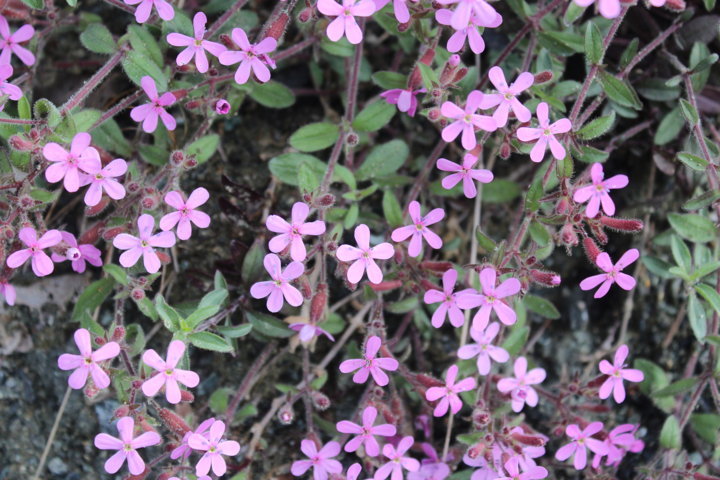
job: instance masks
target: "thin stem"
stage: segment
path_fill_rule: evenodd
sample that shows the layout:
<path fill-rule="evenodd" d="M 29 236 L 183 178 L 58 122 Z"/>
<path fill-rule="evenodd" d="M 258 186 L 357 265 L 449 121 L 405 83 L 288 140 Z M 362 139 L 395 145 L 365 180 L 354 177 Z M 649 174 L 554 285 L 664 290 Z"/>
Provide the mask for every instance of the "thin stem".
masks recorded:
<path fill-rule="evenodd" d="M 82 86 L 78 92 L 74 95 L 61 107 L 60 111 L 63 116 L 67 115 L 73 108 L 81 104 L 85 99 L 109 74 L 122 60 L 126 53 L 125 49 L 120 49 Z"/>
<path fill-rule="evenodd" d="M 295 55 L 318 41 L 318 37 L 314 36 L 303 40 L 291 46 L 275 55 L 272 59 L 278 62 L 284 60 L 290 57 Z"/>
<path fill-rule="evenodd" d="M 89 132 L 100 126 L 106 121 L 112 118 L 116 115 L 127 108 L 139 98 L 140 98 L 143 93 L 142 90 L 137 90 L 132 94 L 126 97 L 102 114 L 100 118 L 90 127 Z"/>
<path fill-rule="evenodd" d="M 0 118 L 0 123 L 12 124 L 23 125 L 34 125 L 38 123 L 36 120 L 26 119 L 4 118 Z"/>
<path fill-rule="evenodd" d="M 33 476 L 32 480 L 39 480 L 41 472 L 42 473 L 53 442 L 58 430 L 60 422 L 66 408 L 72 389 L 68 386 L 65 393 L 58 411 L 55 418 L 51 431 L 47 440 L 36 470 Z"/>
<path fill-rule="evenodd" d="M 416 200 L 419 195 L 420 191 L 424 186 L 425 182 L 436 162 L 447 145 L 447 144 L 444 140 L 440 139 L 430 154 L 423 168 L 416 178 L 412 188 L 406 199 L 404 213 L 407 214 L 407 210 L 409 205 L 412 201 Z"/>
<path fill-rule="evenodd" d="M 246 4 L 248 0 L 237 0 L 233 6 L 229 9 L 211 25 L 208 29 L 206 33 L 206 38 L 210 38 L 222 28 L 232 16 Z"/>
<path fill-rule="evenodd" d="M 226 423 L 230 424 L 233 418 L 241 400 L 248 392 L 254 383 L 258 373 L 269 357 L 274 351 L 277 346 L 277 342 L 270 342 L 265 347 L 249 368 L 239 386 L 228 406 L 225 413 L 225 419 Z"/>

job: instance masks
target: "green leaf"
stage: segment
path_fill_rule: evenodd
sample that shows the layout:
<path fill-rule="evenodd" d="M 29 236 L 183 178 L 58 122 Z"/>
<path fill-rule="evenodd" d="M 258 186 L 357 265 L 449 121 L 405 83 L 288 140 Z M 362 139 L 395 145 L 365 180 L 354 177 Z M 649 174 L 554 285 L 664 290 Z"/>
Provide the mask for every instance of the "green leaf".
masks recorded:
<path fill-rule="evenodd" d="M 429 66 L 421 62 L 419 62 L 416 64 L 420 72 L 424 87 L 429 93 L 434 87 L 434 86 L 439 84 L 439 80 L 435 71 Z"/>
<path fill-rule="evenodd" d="M 496 242 L 488 236 L 478 227 L 475 232 L 476 238 L 480 247 L 486 251 L 484 252 L 493 252 L 497 247 Z"/>
<path fill-rule="evenodd" d="M 528 340 L 530 330 L 529 327 L 523 325 L 518 327 L 512 327 L 508 336 L 502 344 L 502 348 L 506 350 L 509 354 L 513 356 L 517 355 Z"/>
<path fill-rule="evenodd" d="M 697 214 L 688 214 L 668 213 L 668 219 L 672 227 L 679 235 L 688 240 L 699 243 L 713 241 L 717 236 L 717 231 L 712 221 Z"/>
<path fill-rule="evenodd" d="M 609 154 L 603 151 L 587 145 L 581 145 L 579 152 L 573 147 L 574 157 L 582 162 L 591 164 L 594 163 L 602 163 L 606 161 L 609 156 Z"/>
<path fill-rule="evenodd" d="M 547 31 L 538 33 L 538 43 L 552 53 L 561 56 L 567 56 L 583 52 L 585 47 L 584 39 L 581 35 L 569 32 Z"/>
<path fill-rule="evenodd" d="M 354 130 L 361 132 L 370 132 L 379 130 L 391 120 L 396 111 L 395 105 L 390 104 L 383 99 L 378 99 L 364 107 L 356 117 L 352 124 Z"/>
<path fill-rule="evenodd" d="M 139 354 L 144 350 L 146 343 L 144 331 L 140 325 L 134 323 L 126 326 L 125 342 L 130 346 L 128 353 L 131 358 Z"/>
<path fill-rule="evenodd" d="M 598 65 L 602 62 L 603 54 L 603 38 L 596 24 L 588 21 L 585 34 L 585 52 L 588 64 L 591 65 Z"/>
<path fill-rule="evenodd" d="M 681 111 L 685 119 L 691 127 L 696 126 L 699 122 L 699 117 L 697 112 L 695 108 L 688 101 L 684 99 L 680 99 L 680 105 Z"/>
<path fill-rule="evenodd" d="M 87 27 L 80 35 L 80 40 L 83 46 L 90 51 L 99 54 L 112 54 L 118 51 L 118 47 L 110 31 L 102 23 L 90 23 Z"/>
<path fill-rule="evenodd" d="M 115 284 L 114 279 L 105 277 L 92 283 L 80 294 L 75 303 L 71 317 L 72 321 L 79 321 L 82 314 L 86 312 L 91 314 L 95 309 L 99 307 L 112 291 Z"/>
<path fill-rule="evenodd" d="M 169 157 L 169 152 L 162 146 L 146 144 L 140 144 L 138 148 L 141 158 L 147 163 L 151 165 L 160 166 L 166 165 Z"/>
<path fill-rule="evenodd" d="M 233 347 L 223 338 L 213 333 L 203 331 L 189 334 L 187 338 L 193 345 L 201 349 L 225 353 L 233 351 Z"/>
<path fill-rule="evenodd" d="M 482 194 L 482 201 L 485 203 L 507 203 L 519 196 L 521 191 L 520 186 L 516 183 L 506 179 L 495 179 L 490 183 L 483 185 Z"/>
<path fill-rule="evenodd" d="M 406 143 L 401 140 L 393 140 L 389 142 L 375 146 L 368 155 L 363 164 L 359 167 L 355 173 L 355 178 L 359 181 L 367 180 L 376 177 L 384 177 L 395 173 L 405 162 L 409 154 L 409 149 Z"/>
<path fill-rule="evenodd" d="M 711 306 L 715 311 L 716 313 L 720 314 L 720 294 L 712 287 L 703 283 L 696 285 L 695 288 L 696 292 L 702 296 Z"/>
<path fill-rule="evenodd" d="M 403 218 L 402 209 L 394 193 L 390 190 L 385 190 L 383 194 L 382 206 L 383 210 L 383 214 L 390 227 L 397 227 L 403 224 Z"/>
<path fill-rule="evenodd" d="M 247 311 L 245 313 L 254 331 L 268 337 L 279 338 L 286 338 L 292 336 L 295 332 L 289 328 L 287 324 L 272 316 L 263 313 Z"/>
<path fill-rule="evenodd" d="M 694 211 L 703 209 L 709 206 L 715 202 L 720 199 L 720 190 L 710 190 L 694 197 L 686 202 L 682 206 L 683 210 L 690 211 Z"/>
<path fill-rule="evenodd" d="M 690 425 L 702 439 L 712 445 L 715 445 L 718 437 L 718 432 L 720 432 L 720 415 L 709 413 L 699 413 L 690 415 Z"/>
<path fill-rule="evenodd" d="M 233 390 L 227 387 L 223 387 L 216 390 L 211 394 L 209 399 L 208 404 L 212 412 L 219 415 L 224 415 L 226 411 L 229 402 L 230 396 L 233 392 Z"/>
<path fill-rule="evenodd" d="M 271 80 L 265 83 L 255 84 L 249 94 L 249 96 L 260 104 L 266 107 L 279 109 L 289 107 L 294 104 L 296 99 L 294 93 L 287 87 L 281 83 L 273 80 Z"/>
<path fill-rule="evenodd" d="M 681 92 L 680 88 L 677 86 L 667 86 L 665 82 L 659 79 L 649 79 L 638 84 L 638 93 L 642 96 L 650 100 L 661 102 L 668 101 L 673 101 L 677 99 Z"/>
<path fill-rule="evenodd" d="M 326 122 L 318 122 L 303 126 L 290 136 L 289 141 L 291 146 L 302 152 L 311 152 L 325 149 L 334 144 L 340 135 L 340 131 L 337 125 Z"/>
<path fill-rule="evenodd" d="M 704 5 L 706 9 L 708 12 L 712 12 L 715 7 L 716 4 L 716 0 L 703 0 Z"/>
<path fill-rule="evenodd" d="M 676 264 L 683 270 L 688 273 L 692 270 L 692 257 L 689 249 L 685 243 L 676 235 L 672 235 L 670 241 L 671 251 Z"/>
<path fill-rule="evenodd" d="M 406 76 L 400 73 L 388 71 L 379 71 L 372 74 L 372 82 L 386 90 L 397 89 L 402 89 L 406 88 Z"/>
<path fill-rule="evenodd" d="M 46 99 L 43 98 L 36 101 L 33 108 L 34 117 L 38 120 L 45 120 L 50 128 L 54 128 L 58 126 L 62 120 L 62 116 L 57 108 L 53 103 Z"/>
<path fill-rule="evenodd" d="M 342 57 L 349 57 L 353 55 L 354 49 L 353 45 L 349 43 L 345 37 L 341 37 L 339 41 L 336 42 L 330 41 L 324 34 L 321 39 L 320 44 L 321 49 L 330 54 L 335 56 Z"/>
<path fill-rule="evenodd" d="M 614 124 L 616 116 L 615 112 L 613 110 L 609 115 L 597 118 L 588 123 L 577 132 L 578 137 L 583 140 L 589 140 L 597 138 L 607 133 L 611 129 Z"/>
<path fill-rule="evenodd" d="M 103 266 L 103 270 L 108 274 L 118 283 L 125 286 L 129 285 L 129 283 L 125 269 L 117 265 L 111 264 L 107 264 Z"/>
<path fill-rule="evenodd" d="M 522 301 L 525 306 L 528 310 L 546 318 L 553 319 L 559 319 L 561 315 L 555 306 L 549 301 L 541 297 L 530 294 L 526 294 Z"/>
<path fill-rule="evenodd" d="M 305 194 L 310 193 L 316 190 L 320 186 L 321 180 L 313 171 L 311 167 L 304 163 L 303 162 L 298 170 L 298 183 L 301 193 Z"/>
<path fill-rule="evenodd" d="M 691 292 L 688 301 L 688 305 L 687 309 L 690 326 L 696 338 L 699 342 L 704 343 L 704 339 L 707 334 L 707 320 L 705 308 L 697 298 L 695 292 Z"/>
<path fill-rule="evenodd" d="M 155 62 L 155 64 L 161 68 L 163 67 L 163 55 L 157 42 L 153 35 L 143 26 L 132 24 L 128 28 L 128 37 L 133 50 L 144 53 Z"/>
<path fill-rule="evenodd" d="M 93 131 L 93 142 L 104 149 L 117 154 L 125 158 L 131 157 L 133 151 L 130 145 L 124 136 L 117 123 L 114 119 L 108 119 Z"/>
<path fill-rule="evenodd" d="M 140 311 L 146 316 L 156 322 L 158 318 L 158 314 L 154 304 L 149 298 L 145 297 L 139 300 L 135 300 L 135 303 Z"/>
<path fill-rule="evenodd" d="M 204 163 L 213 156 L 219 146 L 220 138 L 218 134 L 211 134 L 202 137 L 190 144 L 186 149 L 186 153 L 195 157 L 198 164 Z"/>
<path fill-rule="evenodd" d="M 610 100 L 614 101 L 620 105 L 638 110 L 642 108 L 642 104 L 639 99 L 634 89 L 627 83 L 604 71 L 600 71 L 599 78 L 602 87 Z"/>
<path fill-rule="evenodd" d="M 276 176 L 281 182 L 298 187 L 298 172 L 302 164 L 307 164 L 317 177 L 319 183 L 323 177 L 328 165 L 316 157 L 311 155 L 300 153 L 286 153 L 273 158 L 269 163 L 269 168 L 272 174 Z M 333 182 L 338 181 L 343 181 L 352 189 L 356 189 L 356 183 L 353 174 L 345 167 L 341 165 L 336 165 L 332 178 Z"/>
<path fill-rule="evenodd" d="M 551 240 L 551 236 L 546 227 L 537 221 L 533 221 L 529 227 L 529 232 L 532 239 L 541 247 L 548 245 Z"/>
<path fill-rule="evenodd" d="M 676 107 L 665 115 L 658 126 L 654 136 L 654 143 L 657 145 L 664 145 L 672 141 L 677 137 L 684 126 L 682 119 L 682 114 L 679 108 Z"/>
<path fill-rule="evenodd" d="M 169 331 L 174 333 L 180 330 L 183 320 L 180 314 L 172 307 L 166 303 L 164 297 L 159 293 L 155 298 L 155 307 L 164 325 Z"/>
<path fill-rule="evenodd" d="M 410 312 L 418 308 L 419 302 L 417 296 L 409 296 L 397 302 L 390 303 L 385 306 L 386 311 L 391 313 L 398 314 L 402 314 Z"/>
<path fill-rule="evenodd" d="M 672 383 L 668 386 L 653 392 L 651 396 L 659 398 L 678 395 L 682 393 L 690 390 L 698 381 L 698 379 L 693 377 L 694 378 L 685 378 Z"/>
<path fill-rule="evenodd" d="M 655 275 L 666 279 L 673 278 L 673 275 L 669 273 L 669 269 L 671 268 L 671 264 L 659 258 L 648 255 L 642 255 L 641 260 L 648 270 Z"/>
<path fill-rule="evenodd" d="M 705 159 L 693 154 L 686 152 L 680 152 L 677 159 L 690 168 L 696 171 L 704 171 L 708 165 L 708 163 Z"/>
<path fill-rule="evenodd" d="M 662 448 L 679 450 L 681 447 L 681 433 L 678 421 L 674 415 L 669 415 L 663 425 L 660 435 L 660 444 Z"/>
<path fill-rule="evenodd" d="M 250 285 L 256 281 L 262 272 L 262 265 L 265 254 L 265 250 L 262 241 L 256 241 L 248 251 L 243 259 L 241 270 L 241 277 L 246 285 Z"/>
<path fill-rule="evenodd" d="M 38 10 L 42 10 L 44 8 L 44 4 L 43 0 L 22 0 L 22 2 L 30 7 L 30 8 Z"/>
<path fill-rule="evenodd" d="M 142 77 L 147 76 L 152 77 L 156 84 L 159 93 L 167 92 L 167 79 L 165 75 L 158 65 L 146 54 L 136 50 L 131 50 L 125 57 L 122 62 L 123 68 L 129 79 L 140 87 Z"/>
<path fill-rule="evenodd" d="M 348 210 L 344 218 L 343 225 L 344 229 L 351 229 L 356 223 L 359 216 L 359 207 L 358 203 L 353 203 Z"/>
<path fill-rule="evenodd" d="M 245 336 L 251 332 L 253 325 L 249 323 L 246 323 L 241 325 L 235 326 L 223 326 L 217 327 L 217 331 L 224 336 L 232 339 L 239 338 Z"/>

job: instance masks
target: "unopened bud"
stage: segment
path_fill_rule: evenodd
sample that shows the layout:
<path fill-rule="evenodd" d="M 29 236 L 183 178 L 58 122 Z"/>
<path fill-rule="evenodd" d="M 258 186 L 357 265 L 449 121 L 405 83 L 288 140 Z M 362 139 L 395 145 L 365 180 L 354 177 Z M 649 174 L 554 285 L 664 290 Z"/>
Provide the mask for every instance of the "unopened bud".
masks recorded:
<path fill-rule="evenodd" d="M 142 198 L 141 203 L 142 208 L 148 210 L 153 210 L 158 207 L 158 202 L 156 197 L 152 196 L 147 196 Z"/>
<path fill-rule="evenodd" d="M 425 374 L 420 373 L 416 375 L 416 378 L 419 383 L 427 388 L 436 387 L 441 387 L 445 384 L 439 380 L 435 378 Z"/>
<path fill-rule="evenodd" d="M 194 66 L 190 64 L 184 64 L 186 65 L 181 65 L 176 67 L 178 72 L 183 73 L 185 73 L 190 72 L 194 70 Z"/>
<path fill-rule="evenodd" d="M 127 405 L 122 405 L 116 409 L 113 414 L 114 419 L 115 418 L 121 418 L 129 415 L 130 410 L 130 407 Z"/>
<path fill-rule="evenodd" d="M 167 428 L 174 433 L 180 437 L 183 437 L 185 433 L 189 432 L 191 429 L 183 419 L 175 413 L 170 410 L 165 408 L 161 408 L 158 413 L 160 419 Z"/>
<path fill-rule="evenodd" d="M 279 409 L 278 414 L 278 418 L 281 423 L 285 425 L 291 424 L 294 420 L 294 412 L 290 404 L 286 403 Z"/>
<path fill-rule="evenodd" d="M 472 415 L 472 419 L 473 425 L 476 429 L 480 430 L 485 428 L 489 423 L 491 418 L 489 413 L 485 410 L 475 410 Z"/>
<path fill-rule="evenodd" d="M 574 225 L 568 223 L 563 226 L 560 233 L 561 240 L 564 245 L 569 247 L 573 247 L 577 245 L 579 241 Z"/>
<path fill-rule="evenodd" d="M 471 459 L 475 459 L 479 457 L 484 455 L 487 448 L 487 444 L 480 442 L 472 446 L 468 449 L 467 454 Z"/>
<path fill-rule="evenodd" d="M 403 283 L 399 280 L 389 280 L 391 281 L 386 281 L 375 284 L 371 283 L 369 285 L 373 291 L 377 292 L 381 292 L 393 290 L 402 287 Z"/>
<path fill-rule="evenodd" d="M 345 137 L 345 144 L 350 147 L 354 147 L 358 145 L 359 143 L 359 137 L 356 133 L 352 132 L 349 132 Z"/>
<path fill-rule="evenodd" d="M 530 275 L 533 281 L 539 284 L 546 286 L 553 287 L 561 284 L 561 277 L 553 272 L 538 270 L 534 269 L 530 271 Z"/>
<path fill-rule="evenodd" d="M 19 203 L 22 208 L 27 209 L 33 207 L 35 204 L 35 200 L 31 197 L 28 195 L 21 195 L 19 199 Z"/>
<path fill-rule="evenodd" d="M 186 109 L 191 110 L 195 110 L 201 107 L 203 103 L 199 100 L 191 100 L 187 102 L 184 105 Z"/>
<path fill-rule="evenodd" d="M 313 391 L 311 394 L 311 397 L 313 405 L 316 410 L 323 411 L 330 407 L 331 402 L 327 396 L 321 392 L 317 391 Z"/>
<path fill-rule="evenodd" d="M 217 114 L 221 115 L 225 115 L 229 113 L 231 107 L 230 104 L 227 100 L 223 99 L 218 99 L 220 100 L 217 100 L 214 107 Z"/>
<path fill-rule="evenodd" d="M 407 31 L 410 25 L 410 22 L 405 22 L 407 23 L 399 23 L 397 27 L 399 33 L 403 33 L 403 32 Z"/>
<path fill-rule="evenodd" d="M 126 331 L 125 327 L 121 326 L 117 326 L 114 330 L 111 339 L 113 341 L 118 342 L 122 341 L 125 337 L 126 333 Z"/>
<path fill-rule="evenodd" d="M 448 262 L 432 261 L 424 261 L 420 263 L 420 267 L 423 269 L 429 270 L 434 272 L 443 273 L 452 268 L 452 263 Z"/>
<path fill-rule="evenodd" d="M 329 208 L 333 206 L 335 202 L 335 198 L 334 195 L 330 194 L 326 194 L 321 196 L 317 199 L 317 204 L 319 208 Z"/>
<path fill-rule="evenodd" d="M 107 241 L 111 241 L 113 239 L 119 234 L 124 232 L 126 230 L 122 227 L 113 227 L 115 228 L 110 228 L 103 231 L 102 236 L 103 239 Z"/>
<path fill-rule="evenodd" d="M 221 34 L 219 37 L 220 42 L 227 48 L 233 50 L 231 49 L 236 49 L 237 46 L 234 43 L 230 36 L 226 34 Z"/>
<path fill-rule="evenodd" d="M 427 115 L 429 120 L 434 122 L 440 119 L 441 117 L 440 109 L 436 108 L 434 108 L 429 110 Z"/>
<path fill-rule="evenodd" d="M 183 162 L 185 159 L 185 155 L 182 151 L 176 150 L 171 153 L 170 158 L 171 163 L 176 166 L 180 166 Z"/>
<path fill-rule="evenodd" d="M 312 9 L 310 8 L 304 8 L 299 14 L 297 18 L 298 22 L 302 24 L 306 23 L 311 19 L 312 15 Z"/>
<path fill-rule="evenodd" d="M 13 135 L 9 140 L 9 144 L 12 149 L 19 151 L 28 151 L 32 150 L 34 146 L 32 142 L 29 141 L 18 135 Z"/>
<path fill-rule="evenodd" d="M 86 216 L 91 217 L 97 216 L 101 213 L 108 207 L 111 202 L 110 197 L 102 197 L 100 201 L 96 205 L 92 206 L 86 207 L 85 212 Z"/>
<path fill-rule="evenodd" d="M 599 248 L 593 239 L 589 237 L 583 238 L 583 247 L 588 258 L 594 265 L 598 256 L 601 252 Z"/>
<path fill-rule="evenodd" d="M 10 240 L 14 238 L 15 236 L 15 232 L 13 228 L 9 227 L 5 227 L 3 230 L 3 236 L 8 240 Z"/>
<path fill-rule="evenodd" d="M 312 287 L 310 283 L 309 279 L 305 274 L 298 279 L 298 285 L 302 294 L 304 299 L 309 299 L 312 297 L 313 293 Z"/>
<path fill-rule="evenodd" d="M 187 390 L 181 390 L 181 402 L 188 403 L 193 403 L 195 399 L 194 394 Z"/>
<path fill-rule="evenodd" d="M 501 145 L 500 151 L 499 152 L 500 158 L 504 159 L 508 159 L 510 157 L 511 153 L 511 147 L 509 143 L 504 141 Z"/>
<path fill-rule="evenodd" d="M 546 441 L 542 437 L 538 436 L 530 435 L 518 432 L 513 432 L 510 436 L 513 440 L 524 445 L 537 447 L 541 447 L 545 445 Z"/>
<path fill-rule="evenodd" d="M 132 194 L 137 193 L 140 189 L 140 184 L 137 182 L 133 181 L 126 183 L 126 188 L 128 192 L 128 193 Z"/>
<path fill-rule="evenodd" d="M 183 165 L 185 169 L 189 170 L 196 167 L 198 163 L 197 164 L 197 160 L 193 157 L 188 157 L 185 161 Z"/>
<path fill-rule="evenodd" d="M 131 291 L 131 296 L 135 301 L 139 301 L 143 299 L 146 295 L 144 290 L 137 288 L 136 288 Z"/>
<path fill-rule="evenodd" d="M 188 92 L 187 89 L 180 89 L 170 92 L 175 96 L 176 100 L 180 100 L 186 96 Z"/>
<path fill-rule="evenodd" d="M 313 298 L 312 298 L 310 310 L 310 317 L 311 323 L 316 324 L 323 318 L 327 303 L 327 284 L 323 283 L 320 283 L 317 288 L 317 291 Z"/>
<path fill-rule="evenodd" d="M 94 383 L 89 383 L 84 389 L 84 393 L 90 400 L 94 397 L 99 393 L 100 389 L 96 387 Z"/>
<path fill-rule="evenodd" d="M 556 205 L 555 210 L 557 213 L 562 214 L 567 213 L 569 209 L 570 205 L 570 203 L 568 197 L 562 197 L 558 202 Z"/>
<path fill-rule="evenodd" d="M 639 232 L 643 230 L 644 226 L 643 221 L 636 219 L 626 219 L 609 217 L 602 215 L 600 218 L 600 223 L 604 226 L 615 230 L 629 232 Z"/>
<path fill-rule="evenodd" d="M 459 82 L 466 76 L 468 72 L 468 68 L 464 67 L 463 67 L 459 69 L 458 69 L 453 79 L 453 83 L 457 84 Z"/>
<path fill-rule="evenodd" d="M 106 341 L 103 337 L 95 337 L 94 340 L 95 344 L 99 346 L 105 345 Z"/>
<path fill-rule="evenodd" d="M 549 82 L 553 77 L 553 73 L 550 71 L 543 71 L 536 74 L 535 73 L 534 80 L 534 84 L 541 84 Z"/>
<path fill-rule="evenodd" d="M 267 37 L 271 37 L 277 40 L 282 36 L 289 20 L 289 17 L 287 13 L 283 12 L 272 23 L 267 31 Z"/>

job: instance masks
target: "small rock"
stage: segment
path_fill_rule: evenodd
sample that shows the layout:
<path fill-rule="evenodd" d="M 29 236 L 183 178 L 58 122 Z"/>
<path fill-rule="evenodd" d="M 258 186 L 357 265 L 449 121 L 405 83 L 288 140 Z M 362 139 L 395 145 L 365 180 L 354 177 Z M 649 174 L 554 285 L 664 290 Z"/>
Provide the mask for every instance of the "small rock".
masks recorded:
<path fill-rule="evenodd" d="M 63 461 L 63 460 L 58 457 L 53 457 L 48 463 L 48 469 L 52 474 L 57 475 L 62 475 L 67 473 L 68 469 L 67 465 Z"/>

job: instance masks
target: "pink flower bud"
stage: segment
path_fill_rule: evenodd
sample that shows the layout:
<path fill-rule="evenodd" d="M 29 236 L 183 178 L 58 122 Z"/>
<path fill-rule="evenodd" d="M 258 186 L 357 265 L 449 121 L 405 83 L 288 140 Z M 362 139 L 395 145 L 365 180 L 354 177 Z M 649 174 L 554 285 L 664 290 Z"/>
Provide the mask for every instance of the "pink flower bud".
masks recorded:
<path fill-rule="evenodd" d="M 448 262 L 434 261 L 424 261 L 419 264 L 422 269 L 428 270 L 439 273 L 444 273 L 448 270 L 452 268 L 452 263 Z"/>
<path fill-rule="evenodd" d="M 229 113 L 231 107 L 229 102 L 227 100 L 223 99 L 219 99 L 215 104 L 215 110 L 217 114 L 221 115 L 225 115 Z"/>
<path fill-rule="evenodd" d="M 500 158 L 505 159 L 505 160 L 509 158 L 511 154 L 511 147 L 509 143 L 504 141 L 501 145 L 500 151 L 499 152 Z"/>
<path fill-rule="evenodd" d="M 198 100 L 191 100 L 185 103 L 185 108 L 189 110 L 194 110 L 199 108 L 202 106 L 202 102 Z"/>
<path fill-rule="evenodd" d="M 278 41 L 285 31 L 289 18 L 287 13 L 283 12 L 272 23 L 267 31 L 267 37 L 271 37 Z"/>
<path fill-rule="evenodd" d="M 391 281 L 386 281 L 375 284 L 370 283 L 369 285 L 373 291 L 378 292 L 388 291 L 396 289 L 402 287 L 402 282 L 399 280 L 389 280 Z"/>
<path fill-rule="evenodd" d="M 438 108 L 434 108 L 428 111 L 428 119 L 432 121 L 437 121 L 440 117 L 440 111 Z"/>
<path fill-rule="evenodd" d="M 281 423 L 285 425 L 291 424 L 294 420 L 294 412 L 291 405 L 286 403 L 282 406 L 278 412 L 278 418 Z"/>
<path fill-rule="evenodd" d="M 170 158 L 171 161 L 174 165 L 179 166 L 182 164 L 185 159 L 185 155 L 182 151 L 176 150 L 171 153 Z"/>
<path fill-rule="evenodd" d="M 317 288 L 317 291 L 313 298 L 312 298 L 310 310 L 310 319 L 311 323 L 316 324 L 323 318 L 324 314 L 327 304 L 327 284 L 323 283 L 320 283 Z"/>
<path fill-rule="evenodd" d="M 141 289 L 137 288 L 131 291 L 131 296 L 135 301 L 139 301 L 145 298 L 145 291 Z"/>
<path fill-rule="evenodd" d="M 352 132 L 348 133 L 345 137 L 345 144 L 350 147 L 354 147 L 358 145 L 359 141 L 359 137 L 356 133 Z"/>
<path fill-rule="evenodd" d="M 33 143 L 29 141 L 18 135 L 13 135 L 9 140 L 9 144 L 12 149 L 19 151 L 31 151 L 34 147 Z"/>
<path fill-rule="evenodd" d="M 121 326 L 117 326 L 114 330 L 113 333 L 112 338 L 111 336 L 112 341 L 118 342 L 122 341 L 125 337 L 126 333 L 125 327 Z"/>
<path fill-rule="evenodd" d="M 454 54 L 449 57 L 448 62 L 451 66 L 455 67 L 455 66 L 459 65 L 461 60 L 459 55 L 458 54 Z"/>
<path fill-rule="evenodd" d="M 575 228 L 573 224 L 567 223 L 562 228 L 560 234 L 561 240 L 564 245 L 569 247 L 573 247 L 577 245 L 579 241 Z"/>
<path fill-rule="evenodd" d="M 113 415 L 114 418 L 121 418 L 129 415 L 130 411 L 130 407 L 126 405 L 122 405 L 116 409 Z"/>
<path fill-rule="evenodd" d="M 186 423 L 183 419 L 173 412 L 165 408 L 161 408 L 158 413 L 158 415 L 165 426 L 171 431 L 181 437 L 186 433 L 190 431 L 191 429 Z"/>
<path fill-rule="evenodd" d="M 220 42 L 227 48 L 232 50 L 237 48 L 229 35 L 225 34 L 221 34 L 219 37 Z"/>
<path fill-rule="evenodd" d="M 304 8 L 299 14 L 297 18 L 298 22 L 302 24 L 307 23 L 312 17 L 312 9 L 310 8 Z"/>
<path fill-rule="evenodd" d="M 141 203 L 142 208 L 148 210 L 153 210 L 158 207 L 158 202 L 156 197 L 152 196 L 147 196 L 142 198 Z"/>
<path fill-rule="evenodd" d="M 587 256 L 591 263 L 595 264 L 597 257 L 601 252 L 599 248 L 593 239 L 589 237 L 583 238 L 583 247 Z"/>
<path fill-rule="evenodd" d="M 561 282 L 561 277 L 554 272 L 544 271 L 534 269 L 530 271 L 530 275 L 533 281 L 542 285 L 553 287 L 559 285 Z"/>
<path fill-rule="evenodd" d="M 553 79 L 553 73 L 550 71 L 543 71 L 538 73 L 537 73 L 534 78 L 534 84 L 540 84 L 548 82 Z"/>
<path fill-rule="evenodd" d="M 110 197 L 103 196 L 98 204 L 90 207 L 86 207 L 85 212 L 86 216 L 91 217 L 96 216 L 103 212 L 107 208 L 111 202 Z"/>
<path fill-rule="evenodd" d="M 629 232 L 639 232 L 643 230 L 644 226 L 643 221 L 636 219 L 625 219 L 619 218 L 609 217 L 602 215 L 600 218 L 600 223 L 604 226 L 615 230 Z"/>
<path fill-rule="evenodd" d="M 328 397 L 324 394 L 318 391 L 312 391 L 311 396 L 312 402 L 315 409 L 321 411 L 327 410 L 331 403 Z"/>
<path fill-rule="evenodd" d="M 323 195 L 317 199 L 319 208 L 328 208 L 333 206 L 335 202 L 335 197 L 331 194 L 326 194 L 324 195 Z"/>
<path fill-rule="evenodd" d="M 197 165 L 197 161 L 195 158 L 191 157 L 187 158 L 184 164 L 184 168 L 188 170 L 196 167 Z"/>

